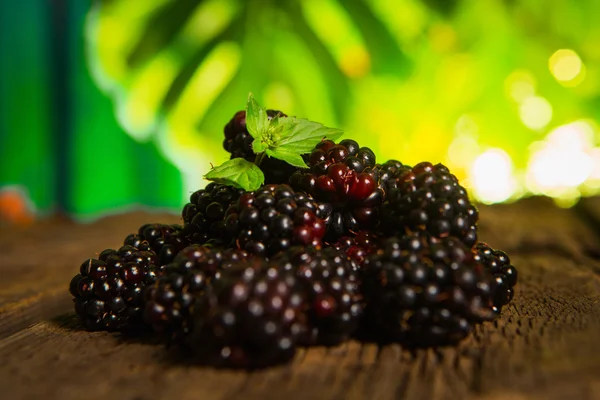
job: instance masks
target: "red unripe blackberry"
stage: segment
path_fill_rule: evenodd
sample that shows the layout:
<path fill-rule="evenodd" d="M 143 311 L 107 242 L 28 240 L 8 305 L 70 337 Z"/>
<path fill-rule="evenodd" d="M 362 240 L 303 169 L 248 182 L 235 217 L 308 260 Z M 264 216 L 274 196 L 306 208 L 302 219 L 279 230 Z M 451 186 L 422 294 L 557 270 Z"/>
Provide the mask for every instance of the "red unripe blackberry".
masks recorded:
<path fill-rule="evenodd" d="M 141 251 L 132 246 L 124 245 L 118 250 L 107 249 L 100 254 L 98 259 L 88 259 L 80 266 L 80 273 L 71 280 L 69 290 L 74 298 L 75 310 L 83 326 L 89 330 L 108 330 L 113 331 L 137 329 L 144 327 L 142 319 L 143 293 L 146 287 L 154 283 L 160 273 L 160 269 L 158 257 L 153 251 L 147 250 Z"/>
<path fill-rule="evenodd" d="M 263 264 L 262 268 L 242 266 L 227 269 L 196 302 L 194 316 L 194 328 L 187 341 L 200 362 L 218 367 L 254 369 L 287 362 L 293 358 L 297 339 L 303 332 L 303 310 L 305 303 L 302 291 L 294 275 L 273 267 L 267 267 L 264 260 L 256 260 Z"/>
<path fill-rule="evenodd" d="M 509 303 L 514 296 L 514 288 L 517 282 L 517 269 L 512 265 L 509 257 L 504 251 L 494 249 L 484 242 L 478 242 L 474 248 L 474 259 L 484 265 L 494 276 L 494 307 L 498 313 L 501 311 L 502 307 Z"/>
<path fill-rule="evenodd" d="M 348 232 L 374 228 L 378 221 L 378 212 L 377 208 L 383 200 L 383 192 L 372 175 L 367 171 L 375 166 L 375 155 L 368 147 L 360 147 L 356 141 L 350 139 L 346 139 L 337 144 L 330 140 L 321 141 L 305 159 L 310 169 L 298 171 L 291 176 L 290 183 L 294 189 L 305 191 L 320 203 L 326 203 L 331 205 L 330 213 L 326 218 L 328 228 L 326 237 L 330 241 L 334 241 Z"/>
<path fill-rule="evenodd" d="M 433 165 L 426 161 L 416 165 L 409 170 L 401 168 L 402 173 L 386 181 L 386 185 L 393 188 L 386 194 L 386 199 L 381 208 L 381 228 L 387 235 L 402 234 L 408 229 L 412 231 L 426 231 L 436 237 L 454 236 L 460 239 L 469 247 L 473 246 L 477 239 L 477 233 L 476 224 L 478 220 L 478 212 L 476 208 L 470 201 L 466 191 L 458 182 L 457 178 L 449 172 L 448 168 L 441 164 Z"/>
<path fill-rule="evenodd" d="M 326 245 L 345 252 L 348 257 L 356 262 L 358 266 L 362 266 L 368 255 L 373 253 L 380 249 L 383 239 L 379 237 L 374 233 L 369 231 L 361 231 L 357 233 L 342 237 L 332 244 L 328 244 Z"/>
<path fill-rule="evenodd" d="M 224 130 L 225 138 L 223 144 L 224 149 L 231 154 L 231 159 L 238 158 L 243 158 L 249 161 L 254 161 L 256 156 L 252 149 L 253 138 L 246 129 L 246 115 L 245 111 L 238 111 L 225 127 Z M 297 168 L 281 160 L 266 156 L 262 161 L 260 167 L 264 174 L 265 178 L 265 184 L 276 184 L 287 183 L 290 177 L 297 169 Z M 275 110 L 267 110 L 269 120 L 276 116 L 287 117 L 283 112 Z"/>
<path fill-rule="evenodd" d="M 229 246 L 232 239 L 227 232 L 224 221 L 225 213 L 228 207 L 237 201 L 244 191 L 230 186 L 214 183 L 209 183 L 206 187 L 193 193 L 190 197 L 190 202 L 185 205 L 182 212 L 182 216 L 184 221 L 184 233 L 190 242 L 194 244 L 199 244 L 210 243 L 219 246 Z"/>
<path fill-rule="evenodd" d="M 382 250 L 368 257 L 361 271 L 363 293 L 366 305 L 359 336 L 365 339 L 380 342 L 400 342 L 408 346 L 436 346 L 456 343 L 468 335 L 473 325 L 496 317 L 493 307 L 494 278 L 485 267 L 474 258 L 471 250 L 458 239 L 452 237 L 437 239 L 423 233 L 412 233 L 399 238 L 391 238 L 386 241 Z"/>
<path fill-rule="evenodd" d="M 163 276 L 153 285 L 146 290 L 145 315 L 146 322 L 150 324 L 156 332 L 167 335 L 173 335 L 179 340 L 190 332 L 190 328 L 192 308 L 196 299 L 202 295 L 212 280 L 217 279 L 222 271 L 240 263 L 248 261 L 249 255 L 244 251 L 232 249 L 217 249 L 206 246 L 192 245 L 184 249 L 175 257 L 174 261 L 166 266 Z"/>
<path fill-rule="evenodd" d="M 300 338 L 300 345 L 325 345 L 330 346 L 339 344 L 351 336 L 355 330 L 362 312 L 362 297 L 359 292 L 358 279 L 358 267 L 355 262 L 349 259 L 344 252 L 331 248 L 318 249 L 298 246 L 281 253 L 272 259 L 270 264 L 282 270 L 293 272 L 302 285 L 307 304 L 306 314 L 307 318 L 305 334 Z"/>
<path fill-rule="evenodd" d="M 226 212 L 225 223 L 228 231 L 234 239 L 237 247 L 254 254 L 268 257 L 288 248 L 293 245 L 301 245 L 320 246 L 325 230 L 324 221 L 320 218 L 321 212 L 315 201 L 302 192 L 296 192 L 286 185 L 266 185 L 256 191 L 245 193 Z"/>

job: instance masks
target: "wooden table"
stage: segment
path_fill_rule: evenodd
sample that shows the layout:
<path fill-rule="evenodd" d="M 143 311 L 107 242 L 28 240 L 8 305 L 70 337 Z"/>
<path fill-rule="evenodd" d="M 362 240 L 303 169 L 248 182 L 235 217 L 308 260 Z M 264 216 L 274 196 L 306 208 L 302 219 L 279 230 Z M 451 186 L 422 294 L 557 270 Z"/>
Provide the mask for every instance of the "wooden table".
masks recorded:
<path fill-rule="evenodd" d="M 0 399 L 120 399 L 139 400 L 162 399 L 457 399 L 467 398 L 502 399 L 600 399 L 600 212 L 600 198 L 588 199 L 572 209 L 559 209 L 546 199 L 531 198 L 512 205 L 481 207 L 481 239 L 509 252 L 520 273 L 515 299 L 497 322 L 484 324 L 457 347 L 418 351 L 413 354 L 396 346 L 379 347 L 351 342 L 337 348 L 301 350 L 292 364 L 253 373 L 226 371 L 175 363 L 171 352 L 150 339 L 136 340 L 105 332 L 89 333 L 80 329 L 73 315 L 67 284 L 84 259 L 105 248 L 117 246 L 126 234 L 148 221 L 173 222 L 179 220 L 176 216 L 136 213 L 106 218 L 90 225 L 81 225 L 50 219 L 24 231 L 0 231 Z"/>

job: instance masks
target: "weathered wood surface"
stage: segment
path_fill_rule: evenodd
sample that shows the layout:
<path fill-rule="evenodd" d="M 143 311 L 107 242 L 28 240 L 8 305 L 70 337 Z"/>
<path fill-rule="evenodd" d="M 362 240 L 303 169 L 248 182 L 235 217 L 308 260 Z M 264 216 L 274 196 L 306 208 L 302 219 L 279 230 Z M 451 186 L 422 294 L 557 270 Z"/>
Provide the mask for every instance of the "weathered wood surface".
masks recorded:
<path fill-rule="evenodd" d="M 223 371 L 179 363 L 173 352 L 150 340 L 135 340 L 108 333 L 89 333 L 81 330 L 72 314 L 67 284 L 82 260 L 107 247 L 117 246 L 122 238 L 146 221 L 178 221 L 176 216 L 137 213 L 107 218 L 89 226 L 57 221 L 47 221 L 22 232 L 0 231 L 0 398 L 5 399 L 211 399 L 456 399 L 469 398 L 500 399 L 600 399 L 600 237 L 595 224 L 600 224 L 600 203 L 595 198 L 569 210 L 555 208 L 550 201 L 529 198 L 516 204 L 481 208 L 481 239 L 508 251 L 519 270 L 520 278 L 515 298 L 497 322 L 485 324 L 458 347 L 419 351 L 413 354 L 397 346 L 377 347 L 353 342 L 331 349 L 318 348 L 302 350 L 291 365 L 251 373 Z"/>

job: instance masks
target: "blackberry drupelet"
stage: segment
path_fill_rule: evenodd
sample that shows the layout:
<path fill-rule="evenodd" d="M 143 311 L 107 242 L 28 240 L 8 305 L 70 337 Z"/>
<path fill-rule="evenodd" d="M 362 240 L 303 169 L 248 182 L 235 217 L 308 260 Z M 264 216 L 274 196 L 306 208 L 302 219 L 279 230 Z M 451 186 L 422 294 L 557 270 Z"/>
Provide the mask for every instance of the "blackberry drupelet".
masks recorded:
<path fill-rule="evenodd" d="M 223 272 L 205 294 L 197 299 L 194 316 L 194 329 L 187 341 L 200 363 L 221 367 L 254 369 L 287 362 L 293 358 L 297 339 L 303 332 L 303 315 L 302 310 L 305 306 L 305 300 L 294 275 L 273 267 L 267 267 L 264 260 L 257 260 L 263 267 L 233 267 Z"/>
<path fill-rule="evenodd" d="M 189 244 L 189 240 L 184 236 L 180 225 L 170 225 L 155 223 L 150 224 L 145 224 L 140 227 L 137 234 L 131 234 L 126 237 L 123 244 L 135 247 L 141 251 L 154 251 L 158 256 L 160 266 L 167 264 L 172 261 L 175 256 L 178 252 Z"/>
<path fill-rule="evenodd" d="M 460 239 L 469 247 L 473 246 L 477 239 L 476 224 L 478 220 L 478 212 L 475 206 L 470 202 L 466 191 L 458 182 L 457 178 L 449 172 L 448 168 L 441 164 L 433 165 L 428 162 L 423 162 L 406 171 L 385 183 L 393 189 L 386 195 L 386 200 L 381 208 L 381 229 L 388 235 L 403 234 L 408 228 L 412 231 L 426 231 L 436 237 L 454 236 Z"/>
<path fill-rule="evenodd" d="M 504 251 L 494 249 L 486 243 L 480 242 L 474 246 L 475 259 L 486 267 L 494 275 L 494 307 L 498 313 L 501 311 L 502 307 L 509 303 L 514 296 L 514 286 L 516 285 L 518 276 L 517 269 L 512 265 L 509 257 Z"/>
<path fill-rule="evenodd" d="M 457 343 L 469 334 L 474 324 L 493 319 L 496 315 L 493 309 L 493 292 L 494 278 L 485 267 L 474 259 L 472 251 L 458 239 L 451 237 L 438 239 L 424 233 L 412 233 L 399 238 L 389 238 L 384 245 L 384 249 L 368 257 L 362 269 L 362 289 L 366 305 L 358 337 L 382 343 L 399 342 L 410 347 L 437 346 Z"/>
<path fill-rule="evenodd" d="M 315 201 L 303 193 L 293 191 L 288 185 L 266 185 L 254 192 L 244 193 L 226 212 L 225 224 L 228 231 L 235 239 L 237 247 L 257 255 L 269 257 L 294 245 L 301 245 L 320 246 L 322 238 L 325 232 L 325 224 L 320 217 L 321 211 Z"/>
<path fill-rule="evenodd" d="M 214 279 L 218 279 L 221 272 L 235 265 L 249 261 L 249 255 L 244 251 L 232 249 L 215 249 L 207 246 L 193 245 L 184 249 L 177 255 L 172 263 L 166 266 L 163 276 L 152 286 L 147 289 L 144 316 L 147 323 L 151 324 L 156 332 L 179 339 L 188 334 L 190 329 L 192 307 L 196 299 L 204 293 L 208 284 Z"/>
<path fill-rule="evenodd" d="M 293 272 L 301 283 L 307 304 L 306 314 L 307 318 L 305 334 L 300 337 L 300 345 L 324 345 L 331 346 L 339 344 L 350 337 L 356 328 L 362 312 L 362 297 L 359 292 L 358 267 L 355 262 L 349 259 L 344 252 L 331 248 L 325 248 L 321 250 L 309 247 L 301 247 L 297 246 L 290 249 L 273 258 L 270 264 L 284 271 Z"/>
<path fill-rule="evenodd" d="M 326 218 L 327 228 L 327 241 L 334 241 L 349 232 L 375 228 L 378 221 L 377 208 L 383 200 L 383 192 L 371 174 L 366 172 L 375 166 L 376 159 L 374 153 L 368 147 L 360 147 L 356 141 L 347 138 L 338 144 L 330 140 L 324 140 L 317 145 L 310 155 L 305 158 L 310 169 L 297 171 L 290 179 L 291 186 L 295 189 L 305 191 L 319 202 L 329 205 L 329 214 Z"/>
<path fill-rule="evenodd" d="M 190 202 L 185 205 L 182 212 L 182 216 L 184 221 L 184 233 L 190 242 L 194 244 L 203 244 L 208 242 L 220 246 L 226 246 L 230 245 L 231 239 L 227 233 L 224 222 L 225 212 L 229 206 L 237 201 L 240 196 L 245 191 L 230 186 L 214 183 L 209 183 L 206 187 L 193 193 L 190 197 Z"/>
<path fill-rule="evenodd" d="M 84 262 L 80 268 L 80 273 L 73 278 L 70 283 L 70 293 L 74 296 L 75 310 L 84 327 L 89 330 L 103 330 L 118 331 L 133 330 L 145 327 L 142 319 L 143 293 L 145 288 L 155 282 L 160 272 L 158 256 L 151 250 L 140 250 L 132 246 L 124 245 L 118 251 L 110 249 L 103 251 L 96 260 L 92 258 Z"/>
<path fill-rule="evenodd" d="M 252 149 L 253 138 L 246 129 L 246 115 L 245 111 L 238 111 L 225 127 L 224 130 L 225 138 L 223 144 L 224 149 L 231 154 L 231 159 L 236 158 L 243 158 L 249 161 L 254 161 L 256 156 Z M 287 183 L 290 177 L 297 169 L 297 168 L 281 160 L 269 157 L 265 157 L 259 166 L 265 175 L 265 184 L 274 184 Z M 277 110 L 266 110 L 269 120 L 276 116 L 287 117 L 287 115 Z"/>
<path fill-rule="evenodd" d="M 344 251 L 348 257 L 356 262 L 358 266 L 362 266 L 367 256 L 377 251 L 381 247 L 383 239 L 378 237 L 376 234 L 370 231 L 360 231 L 359 233 L 341 237 L 336 243 L 326 245 L 336 249 Z"/>

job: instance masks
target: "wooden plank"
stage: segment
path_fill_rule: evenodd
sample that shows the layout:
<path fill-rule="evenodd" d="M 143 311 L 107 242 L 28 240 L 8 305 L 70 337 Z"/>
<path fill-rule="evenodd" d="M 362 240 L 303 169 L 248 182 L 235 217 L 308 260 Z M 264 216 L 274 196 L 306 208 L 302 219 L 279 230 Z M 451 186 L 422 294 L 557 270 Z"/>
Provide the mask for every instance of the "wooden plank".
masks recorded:
<path fill-rule="evenodd" d="M 71 312 L 66 286 L 81 260 L 95 251 L 115 245 L 133 228 L 150 219 L 148 215 L 126 216 L 105 220 L 89 226 L 72 226 L 53 224 L 11 238 L 0 232 L 1 249 L 8 251 L 12 261 L 9 267 L 2 261 L 0 269 L 12 271 L 10 282 L 0 282 L 0 297 L 6 302 L 0 308 L 0 353 L 0 386 L 6 399 L 39 398 L 184 399 L 398 399 L 445 398 L 526 399 L 600 398 L 600 262 L 586 256 L 584 249 L 598 245 L 598 240 L 572 210 L 557 209 L 550 204 L 532 199 L 514 205 L 482 207 L 482 238 L 495 246 L 509 250 L 521 275 L 515 299 L 497 322 L 484 324 L 459 346 L 411 353 L 396 345 L 379 348 L 353 341 L 333 349 L 317 348 L 300 351 L 292 364 L 253 373 L 219 370 L 182 363 L 173 348 L 169 350 L 149 339 L 135 340 L 108 333 L 89 333 L 81 330 Z M 34 240 L 52 253 L 51 262 L 43 249 L 35 252 L 30 247 L 25 262 L 17 256 L 24 253 L 19 247 Z M 29 322 L 6 330 L 3 325 L 27 317 Z M 21 316 L 11 316 L 4 311 L 21 303 Z M 51 268 L 53 278 L 44 278 L 43 268 Z M 571 240 L 569 232 L 576 238 L 587 236 L 583 244 Z M 35 315 L 33 303 L 46 311 Z M 32 289 L 19 296 L 31 280 Z M 40 300 L 30 297 L 42 293 Z M 52 303 L 57 308 L 43 308 Z M 56 299 L 49 302 L 53 292 Z"/>
<path fill-rule="evenodd" d="M 490 206 L 480 206 L 480 212 L 479 235 L 482 240 L 488 241 L 490 245 L 501 248 L 509 252 L 549 252 L 571 257 L 579 257 L 594 251 L 599 246 L 598 237 L 593 227 L 589 225 L 587 220 L 581 218 L 571 209 L 564 209 L 556 207 L 550 199 L 534 197 L 521 200 L 514 204 L 505 204 Z"/>
<path fill-rule="evenodd" d="M 70 309 L 72 303 L 67 292 L 69 281 L 78 271 L 79 266 L 85 259 L 95 256 L 105 248 L 118 247 L 129 233 L 136 232 L 139 226 L 148 222 L 179 223 L 180 219 L 175 214 L 136 212 L 104 218 L 92 224 L 78 224 L 65 220 L 54 219 L 42 222 L 35 226 L 17 231 L 6 229 L 0 230 L 0 317 L 0 339 L 20 329 Z"/>

